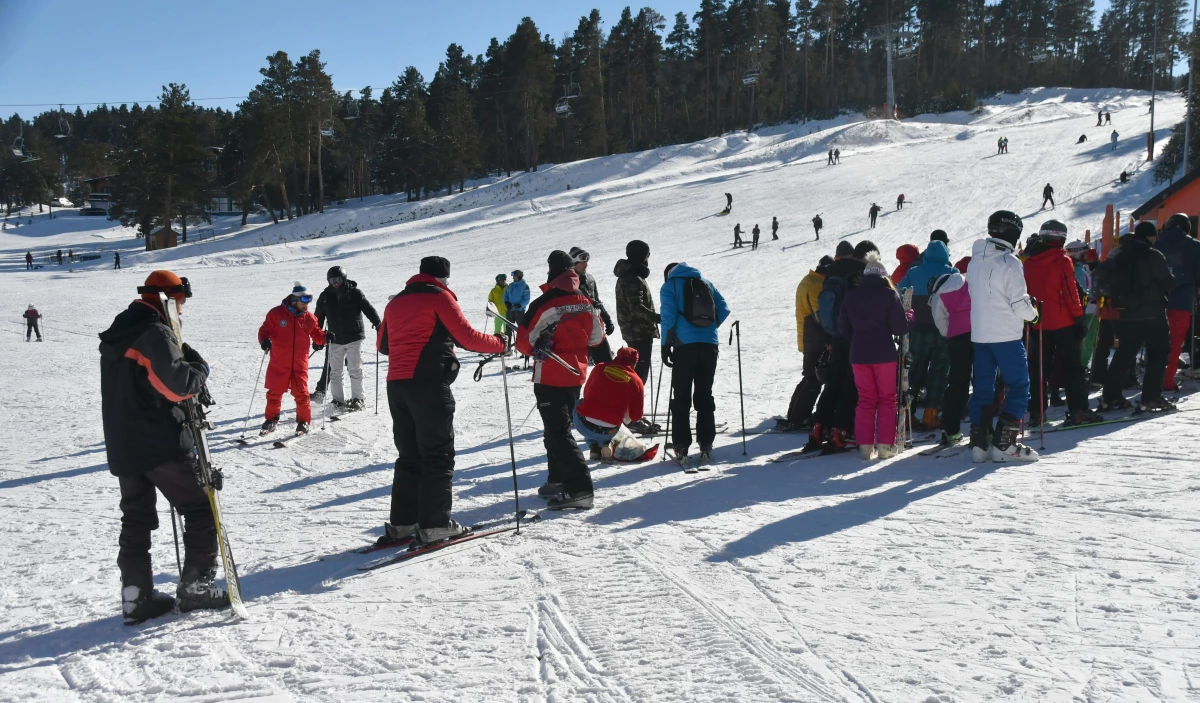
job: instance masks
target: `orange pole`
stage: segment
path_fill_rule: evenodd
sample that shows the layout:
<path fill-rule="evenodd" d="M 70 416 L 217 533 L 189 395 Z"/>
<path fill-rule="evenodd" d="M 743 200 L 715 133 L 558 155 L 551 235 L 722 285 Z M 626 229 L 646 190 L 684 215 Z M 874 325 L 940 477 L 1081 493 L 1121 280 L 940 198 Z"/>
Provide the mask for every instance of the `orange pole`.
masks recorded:
<path fill-rule="evenodd" d="M 1091 241 L 1091 237 L 1090 230 L 1085 230 L 1084 241 L 1084 243 L 1090 245 Z"/>

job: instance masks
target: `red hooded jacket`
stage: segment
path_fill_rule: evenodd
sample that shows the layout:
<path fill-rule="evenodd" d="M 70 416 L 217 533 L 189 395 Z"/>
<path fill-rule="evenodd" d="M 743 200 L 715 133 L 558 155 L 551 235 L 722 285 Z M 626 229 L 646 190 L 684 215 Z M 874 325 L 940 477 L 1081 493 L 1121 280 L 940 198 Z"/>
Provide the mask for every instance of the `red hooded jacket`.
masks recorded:
<path fill-rule="evenodd" d="M 271 338 L 270 362 L 266 373 L 265 388 L 274 392 L 282 392 L 288 389 L 294 376 L 307 385 L 308 371 L 309 341 L 321 344 L 326 343 L 325 334 L 319 327 L 315 316 L 308 311 L 294 315 L 289 305 L 289 297 L 285 297 L 280 305 L 270 310 L 258 333 L 258 341 Z"/>
<path fill-rule="evenodd" d="M 389 365 L 387 381 L 416 379 L 452 383 L 458 375 L 459 363 L 453 349 L 455 345 L 477 353 L 496 354 L 504 351 L 504 342 L 498 337 L 475 330 L 463 314 L 455 296 L 441 280 L 426 274 L 417 274 L 408 280 L 405 289 L 388 303 L 378 332 L 377 341 L 379 351 L 388 355 Z"/>
<path fill-rule="evenodd" d="M 1074 324 L 1076 319 L 1084 314 L 1078 291 L 1073 262 L 1066 254 L 1060 244 L 1039 252 L 1025 261 L 1024 270 L 1027 292 L 1041 303 L 1040 319 L 1033 327 L 1051 331 L 1065 328 Z"/>
<path fill-rule="evenodd" d="M 603 362 L 596 365 L 589 376 L 583 391 L 583 398 L 577 408 L 578 414 L 582 417 L 602 422 L 615 427 L 622 424 L 639 420 L 643 417 L 644 397 L 644 385 L 635 370 L 639 353 L 634 349 L 626 347 L 618 350 L 614 362 Z"/>
<path fill-rule="evenodd" d="M 914 244 L 904 244 L 897 249 L 896 256 L 900 263 L 892 274 L 891 279 L 894 285 L 898 285 L 904 277 L 913 263 L 920 257 L 921 252 Z"/>
<path fill-rule="evenodd" d="M 604 329 L 600 314 L 588 297 L 579 292 L 578 274 L 570 268 L 540 288 L 544 293 L 530 304 L 518 328 L 516 347 L 522 355 L 532 356 L 535 342 L 545 334 L 552 335 L 552 352 L 579 371 L 576 376 L 552 359 L 535 361 L 533 382 L 558 387 L 575 387 L 583 385 L 587 373 L 589 348 L 599 345 L 605 338 Z"/>

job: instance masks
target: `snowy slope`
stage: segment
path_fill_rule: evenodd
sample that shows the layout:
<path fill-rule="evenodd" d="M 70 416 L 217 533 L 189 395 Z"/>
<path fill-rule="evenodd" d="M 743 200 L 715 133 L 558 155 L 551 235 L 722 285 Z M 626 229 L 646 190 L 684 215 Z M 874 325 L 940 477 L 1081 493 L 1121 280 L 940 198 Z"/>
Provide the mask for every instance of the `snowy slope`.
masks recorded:
<path fill-rule="evenodd" d="M 383 195 L 282 224 L 219 222 L 208 242 L 146 254 L 111 223 L 69 216 L 0 232 L 0 298 L 9 302 L 0 367 L 8 402 L 0 406 L 0 505 L 5 516 L 0 553 L 0 701 L 256 700 L 597 701 L 1179 701 L 1200 699 L 1200 585 L 1195 505 L 1200 477 L 1189 449 L 1200 436 L 1192 414 L 1049 436 L 1043 462 L 1014 468 L 907 456 L 871 465 L 846 455 L 791 464 L 768 462 L 803 441 L 795 436 L 751 435 L 740 453 L 736 352 L 724 347 L 716 388 L 719 415 L 732 429 L 718 437 L 714 472 L 687 477 L 663 464 L 596 468 L 597 507 L 588 513 L 553 515 L 523 531 L 363 576 L 344 552 L 374 538 L 387 513 L 394 450 L 386 410 L 331 424 L 286 450 L 235 447 L 262 355 L 253 340 L 263 316 L 299 279 L 316 288 L 333 262 L 343 265 L 377 306 L 401 289 L 422 255 L 439 254 L 452 260 L 451 286 L 478 325 L 494 274 L 521 267 L 538 284 L 549 249 L 585 246 L 603 296 L 612 298 L 612 266 L 633 236 L 651 244 L 653 270 L 686 259 L 720 287 L 740 322 L 747 426 L 757 429 L 784 411 L 802 365 L 795 347 L 793 299 L 796 282 L 839 240 L 873 239 L 887 255 L 939 227 L 949 232 L 954 259 L 967 254 L 991 210 L 1011 208 L 1038 227 L 1041 186 L 1050 181 L 1073 237 L 1098 230 L 1106 203 L 1128 212 L 1156 190 L 1143 161 L 1147 95 L 1130 91 L 1045 89 L 998 100 L 977 114 L 923 116 L 899 123 L 842 121 L 734 134 L 697 143 L 544 168 L 416 204 Z M 233 624 L 220 614 L 190 614 L 126 629 L 118 619 L 117 484 L 107 471 L 99 415 L 96 339 L 148 272 L 161 264 L 191 278 L 197 292 L 185 311 L 185 333 L 214 366 L 214 450 L 229 479 L 222 498 L 253 621 Z M 464 524 L 499 518 L 513 510 L 502 392 L 495 364 L 477 384 L 468 354 L 458 383 L 456 515 Z M 510 377 L 521 506 L 536 509 L 546 465 L 528 376 Z M 110 271 L 111 258 L 25 273 L 16 262 L 26 249 L 122 247 L 126 271 Z M 166 508 L 154 554 L 158 583 L 173 588 L 176 576 Z M 47 343 L 25 345 L 16 319 L 29 301 L 45 314 Z M 737 222 L 765 229 L 760 251 L 729 249 Z M 1123 140 L 1114 152 L 1094 119 L 1097 106 L 1109 108 Z M 1159 140 L 1182 115 L 1183 102 L 1168 96 L 1159 104 Z M 867 232 L 867 209 L 873 200 L 886 208 L 877 229 Z M 827 224 L 822 242 L 813 242 L 809 219 L 819 211 Z M 727 191 L 735 196 L 732 215 L 714 218 Z M 771 215 L 780 217 L 782 241 L 768 242 Z M 825 152 L 841 148 L 842 166 L 826 167 Z M 1009 136 L 1011 154 L 994 156 L 999 135 Z M 368 404 L 374 403 L 374 365 L 367 367 Z M 1135 175 L 1126 187 L 1114 184 L 1122 168 Z M 901 191 L 912 204 L 891 210 Z M 255 391 L 253 426 L 264 399 Z"/>

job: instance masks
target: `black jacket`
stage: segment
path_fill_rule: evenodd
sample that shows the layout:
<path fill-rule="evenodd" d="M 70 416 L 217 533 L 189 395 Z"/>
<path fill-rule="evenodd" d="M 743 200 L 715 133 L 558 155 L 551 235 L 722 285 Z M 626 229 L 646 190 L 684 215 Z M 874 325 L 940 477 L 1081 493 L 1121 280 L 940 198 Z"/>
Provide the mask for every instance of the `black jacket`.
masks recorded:
<path fill-rule="evenodd" d="M 358 288 L 355 281 L 346 280 L 340 290 L 328 285 L 318 297 L 315 312 L 319 326 L 323 327 L 328 320 L 328 329 L 334 333 L 334 343 L 346 344 L 362 340 L 365 336 L 362 314 L 376 327 L 380 325 L 380 316 Z"/>
<path fill-rule="evenodd" d="M 188 458 L 194 448 L 191 433 L 184 430 L 185 413 L 178 403 L 200 392 L 206 380 L 207 370 L 202 362 L 186 362 L 168 323 L 154 305 L 137 300 L 115 318 L 110 328 L 100 334 L 102 416 L 109 470 L 116 476 L 140 475 L 166 462 Z"/>
<path fill-rule="evenodd" d="M 1114 305 L 1119 311 L 1121 320 L 1166 320 L 1168 297 L 1174 286 L 1175 280 L 1162 253 L 1151 247 L 1148 241 L 1128 234 L 1120 238 L 1119 245 L 1097 270 L 1098 275 L 1097 288 L 1112 298 Z"/>
<path fill-rule="evenodd" d="M 588 297 L 599 311 L 607 334 L 611 332 L 614 328 L 611 317 L 603 303 L 599 297 L 597 284 L 594 278 L 591 274 L 585 273 L 580 278 L 579 292 Z"/>

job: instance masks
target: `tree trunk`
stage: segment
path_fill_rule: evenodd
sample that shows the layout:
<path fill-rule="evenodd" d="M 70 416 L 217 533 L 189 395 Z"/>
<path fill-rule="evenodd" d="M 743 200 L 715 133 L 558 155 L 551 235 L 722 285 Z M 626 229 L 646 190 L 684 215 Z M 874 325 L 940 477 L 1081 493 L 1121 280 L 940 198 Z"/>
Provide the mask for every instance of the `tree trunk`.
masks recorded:
<path fill-rule="evenodd" d="M 607 125 L 605 111 L 604 86 L 600 52 L 600 45 L 599 28 L 597 25 L 596 30 L 595 52 L 598 79 L 599 93 L 600 121 L 600 128 L 602 140 L 602 156 L 609 155 L 609 144 L 607 132 Z"/>
<path fill-rule="evenodd" d="M 265 182 L 262 186 L 263 195 L 266 202 L 266 206 L 270 214 L 273 224 L 278 224 L 279 220 L 274 206 L 270 201 L 268 192 Z M 246 222 L 244 218 L 243 223 Z"/>
<path fill-rule="evenodd" d="M 282 182 L 279 185 L 281 194 L 281 198 L 284 209 L 287 214 L 287 218 L 289 221 L 293 219 L 292 207 L 288 198 L 286 184 Z"/>
<path fill-rule="evenodd" d="M 310 214 L 314 210 L 311 190 L 312 146 L 311 147 L 312 136 L 311 127 L 307 132 L 306 137 L 306 146 L 303 195 L 304 193 L 304 210 L 305 214 Z"/>
<path fill-rule="evenodd" d="M 318 183 L 317 206 L 317 212 L 324 213 L 324 191 L 322 159 L 323 133 L 318 130 L 317 161 L 317 177 Z"/>

